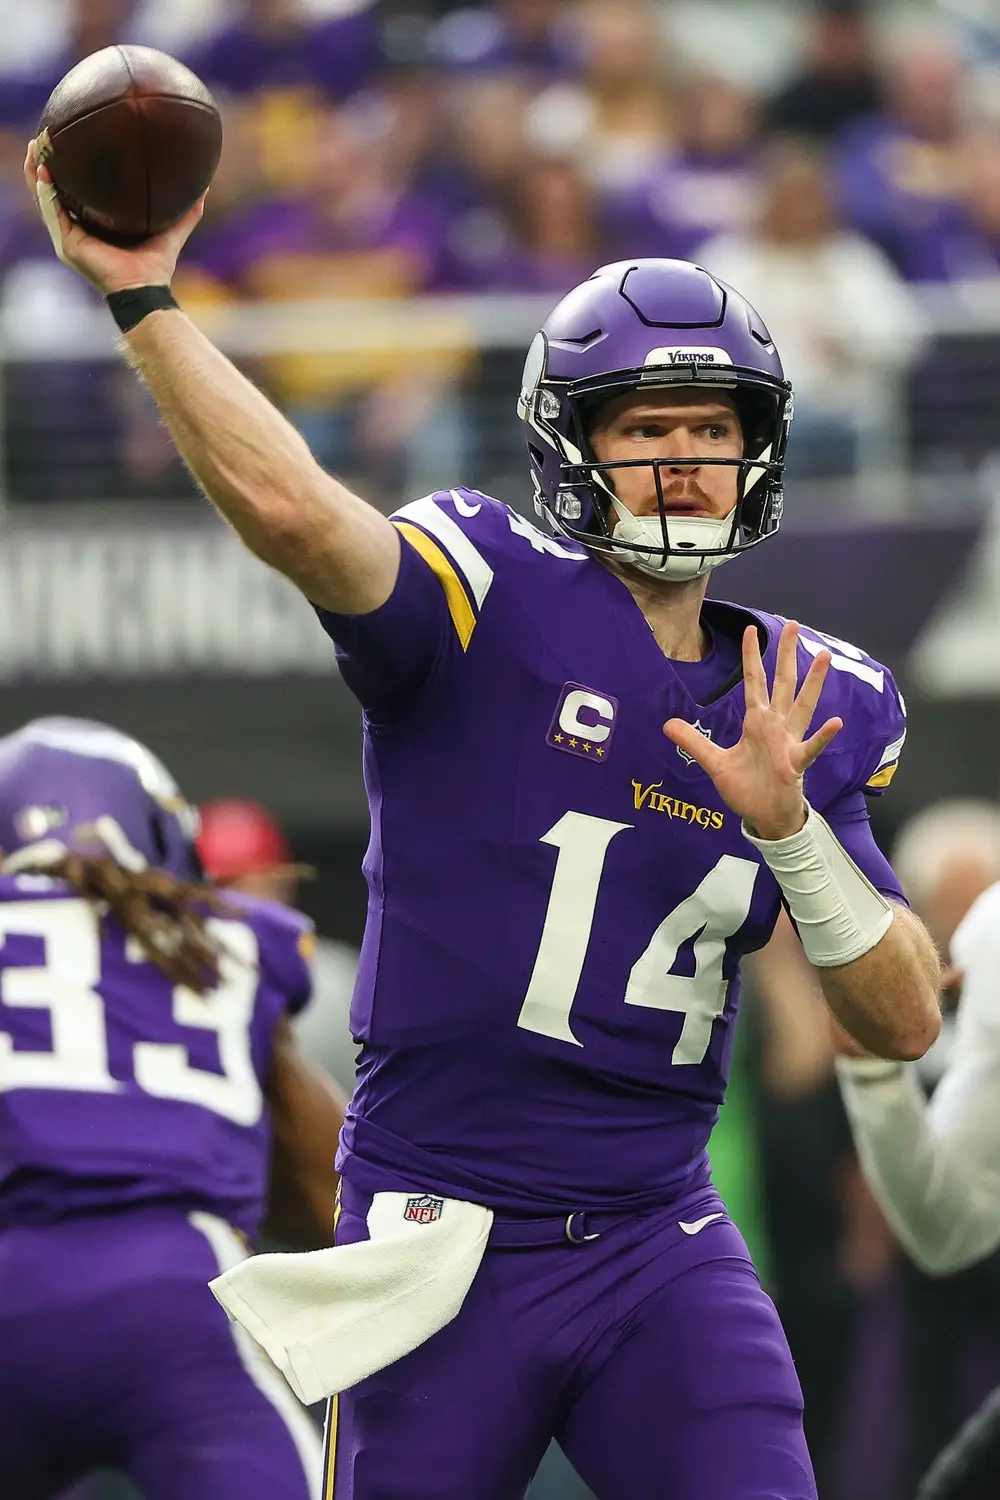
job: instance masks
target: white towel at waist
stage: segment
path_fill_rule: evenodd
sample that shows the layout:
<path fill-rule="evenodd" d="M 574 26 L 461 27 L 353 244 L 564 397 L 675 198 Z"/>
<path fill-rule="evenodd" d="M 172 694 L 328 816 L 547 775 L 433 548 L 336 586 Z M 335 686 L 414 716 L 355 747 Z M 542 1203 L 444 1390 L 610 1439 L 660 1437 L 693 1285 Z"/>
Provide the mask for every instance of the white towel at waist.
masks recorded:
<path fill-rule="evenodd" d="M 458 1314 L 483 1258 L 493 1218 L 492 1210 L 465 1201 L 396 1192 L 376 1193 L 367 1214 L 369 1241 L 305 1253 L 276 1253 L 253 1256 L 208 1283 L 227 1314 L 245 1328 L 283 1372 L 294 1391 L 306 1405 L 344 1390 L 419 1346 Z"/>

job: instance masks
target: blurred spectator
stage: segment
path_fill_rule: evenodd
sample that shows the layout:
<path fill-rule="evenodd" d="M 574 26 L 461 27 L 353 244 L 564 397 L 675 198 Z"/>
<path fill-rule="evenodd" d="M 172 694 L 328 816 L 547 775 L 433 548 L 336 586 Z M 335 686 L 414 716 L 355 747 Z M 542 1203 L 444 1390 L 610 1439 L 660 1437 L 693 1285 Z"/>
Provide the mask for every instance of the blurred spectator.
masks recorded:
<path fill-rule="evenodd" d="M 627 258 L 646 255 L 687 258 L 711 235 L 745 229 L 753 219 L 759 199 L 759 172 L 756 142 L 756 110 L 747 93 L 722 78 L 701 75 L 688 82 L 681 93 L 678 113 L 679 149 L 654 169 L 648 180 L 624 192 L 614 186 L 606 190 L 604 208 L 610 254 Z"/>
<path fill-rule="evenodd" d="M 235 22 L 193 51 L 186 61 L 221 98 L 241 100 L 240 128 L 256 140 L 263 175 L 275 193 L 305 187 L 305 171 L 301 161 L 301 142 L 312 130 L 315 113 L 326 101 L 343 99 L 368 85 L 377 61 L 377 31 L 372 0 L 351 0 L 338 15 L 321 20 L 310 15 L 300 0 L 240 0 L 240 12 Z"/>
<path fill-rule="evenodd" d="M 343 99 L 366 85 L 379 56 L 373 0 L 353 0 L 338 7 L 338 13 L 326 18 L 312 17 L 299 0 L 241 0 L 237 19 L 191 54 L 189 63 L 210 88 L 224 94 L 243 96 L 272 90 L 311 89 L 335 99 Z"/>
<path fill-rule="evenodd" d="M 985 801 L 957 798 L 938 802 L 910 819 L 899 833 L 893 851 L 893 864 L 910 902 L 927 927 L 945 964 L 953 934 L 977 897 L 1000 877 L 1000 806 Z M 939 1038 L 918 1065 L 923 1077 L 935 1082 L 942 1072 L 953 1028 L 946 1023 Z"/>
<path fill-rule="evenodd" d="M 232 798 L 210 802 L 200 807 L 201 827 L 196 845 L 206 874 L 221 886 L 295 906 L 299 882 L 316 872 L 293 861 L 287 839 L 275 819 L 258 803 Z M 356 1050 L 350 1034 L 349 1013 L 358 955 L 348 944 L 318 938 L 314 964 L 314 994 L 310 1005 L 294 1021 L 296 1036 L 306 1052 L 335 1078 L 349 1095 L 353 1092 Z"/>
<path fill-rule="evenodd" d="M 367 479 L 366 493 L 397 501 L 402 490 L 421 493 L 452 481 L 461 468 L 462 425 L 452 384 L 465 362 L 464 341 L 457 330 L 454 347 L 409 348 L 401 355 L 376 308 L 379 300 L 409 297 L 429 286 L 441 248 L 444 221 L 438 206 L 390 178 L 388 161 L 378 142 L 365 138 L 349 113 L 329 111 L 299 140 L 299 154 L 309 185 L 302 194 L 270 197 L 193 243 L 191 254 L 205 285 L 255 300 L 296 301 L 318 297 L 366 302 L 364 322 L 373 342 L 358 352 L 288 355 L 266 361 L 267 381 L 305 435 L 320 461 L 349 476 L 363 471 Z"/>
<path fill-rule="evenodd" d="M 114 376 L 106 360 L 63 358 L 66 347 L 79 334 L 85 347 L 94 316 L 103 321 L 99 296 L 54 260 L 46 233 L 36 236 L 33 222 L 22 221 L 17 258 L 0 285 L 0 317 L 9 332 L 31 346 L 34 358 L 19 361 L 8 354 L 4 369 L 5 467 L 10 496 L 16 500 L 63 501 L 112 496 L 120 493 L 117 452 L 122 419 L 113 402 Z"/>
<path fill-rule="evenodd" d="M 120 419 L 113 397 L 116 374 L 102 359 L 65 359 L 65 350 L 78 342 L 86 347 L 94 317 L 103 322 L 99 292 L 54 260 L 47 234 L 24 184 L 20 165 L 25 149 L 24 135 L 0 133 L 0 167 L 8 144 L 5 180 L 0 177 L 0 319 L 8 339 L 3 370 L 3 409 L 5 476 L 10 496 L 18 500 L 61 501 L 119 494 L 117 452 Z M 32 358 L 15 358 L 9 345 L 31 351 Z"/>
<path fill-rule="evenodd" d="M 602 187 L 621 187 L 642 181 L 673 146 L 674 122 L 659 15 L 653 0 L 587 0 L 574 15 L 574 45 L 581 77 L 579 83 L 554 84 L 540 95 L 528 112 L 528 135 L 539 149 L 559 154 L 575 149 L 593 182 Z"/>
<path fill-rule="evenodd" d="M 856 228 L 873 238 L 905 274 L 910 240 L 916 234 L 925 244 L 929 237 L 948 233 L 956 215 L 956 198 L 960 176 L 960 144 L 963 125 L 963 66 L 957 50 L 942 34 L 911 36 L 897 43 L 885 61 L 886 110 L 847 129 L 841 141 L 838 189 L 845 218 Z"/>
<path fill-rule="evenodd" d="M 348 107 L 359 131 L 370 139 L 378 139 L 388 180 L 418 188 L 431 195 L 446 182 L 447 169 L 441 161 L 445 144 L 445 99 L 430 70 L 411 64 L 390 63 L 381 67 L 369 87 L 353 96 Z"/>
<path fill-rule="evenodd" d="M 169 0 L 169 5 L 160 0 L 137 0 L 133 40 L 153 46 L 177 56 L 183 55 L 207 37 L 219 31 L 230 14 L 229 0 Z"/>
<path fill-rule="evenodd" d="M 563 0 L 498 0 L 492 7 L 456 9 L 439 21 L 432 31 L 428 43 L 428 56 L 431 63 L 456 72 L 480 73 L 492 76 L 515 75 L 526 85 L 536 87 L 567 70 L 569 62 L 566 46 L 561 44 L 557 23 L 566 8 Z"/>
<path fill-rule="evenodd" d="M 500 289 L 533 292 L 551 292 L 555 299 L 589 276 L 600 262 L 592 194 L 579 168 L 574 160 L 535 158 L 524 162 L 518 183 L 515 222 L 518 230 L 517 245 L 500 269 L 495 284 Z"/>
<path fill-rule="evenodd" d="M 906 1402 L 910 1431 L 905 1494 L 912 1494 L 918 1478 L 1000 1377 L 1000 1256 L 999 1252 L 967 1270 L 944 1278 L 928 1277 L 905 1260 L 904 1273 Z M 893 863 L 913 908 L 924 921 L 945 959 L 953 933 L 976 898 L 1000 877 L 1000 805 L 985 801 L 949 799 L 930 806 L 903 826 L 893 850 Z M 931 1088 L 943 1072 L 954 1031 L 954 1017 L 946 1012 L 942 1036 L 918 1066 L 925 1083 Z"/>
<path fill-rule="evenodd" d="M 431 174 L 426 185 L 447 213 L 448 223 L 434 282 L 437 289 L 470 290 L 493 286 L 516 248 L 513 209 L 526 152 L 524 113 L 528 95 L 522 82 L 509 78 L 465 80 L 449 92 L 446 104 L 446 129 L 437 171 Z"/>
<path fill-rule="evenodd" d="M 804 67 L 768 103 L 765 122 L 768 130 L 829 141 L 853 121 L 873 115 L 881 105 L 881 92 L 874 63 L 868 7 L 863 0 L 823 0 L 810 19 Z"/>
<path fill-rule="evenodd" d="M 951 282 L 995 278 L 1000 270 L 1000 135 L 994 127 L 971 129 L 956 146 L 953 209 L 928 224 L 912 225 L 901 244 L 899 255 L 900 267 L 907 279 L 916 282 Z"/>
<path fill-rule="evenodd" d="M 135 0 L 71 0 L 65 27 L 54 32 L 51 46 L 37 51 L 25 68 L 0 76 L 0 125 L 32 133 L 49 95 L 64 73 L 77 62 L 91 53 L 120 41 L 135 11 Z"/>
<path fill-rule="evenodd" d="M 789 451 L 789 474 L 832 478 L 855 470 L 860 435 L 867 424 L 882 417 L 886 379 L 907 368 L 923 337 L 919 315 L 906 286 L 876 247 L 838 224 L 824 158 L 808 147 L 785 141 L 772 146 L 765 159 L 761 213 L 757 225 L 745 234 L 720 236 L 702 247 L 697 258 L 724 280 L 740 288 L 765 319 L 782 353 L 785 371 L 795 390 L 796 406 Z"/>
<path fill-rule="evenodd" d="M 997 338 L 995 325 L 986 317 L 981 331 L 968 326 L 963 333 L 937 336 L 910 380 L 908 426 L 913 435 L 911 462 L 923 473 L 940 476 L 950 495 L 961 495 L 961 485 L 955 485 L 956 475 L 974 475 L 993 462 L 998 448 L 996 409 Z M 904 242 L 901 257 L 905 273 L 913 282 L 936 283 L 996 282 L 1000 268 L 1000 137 L 994 127 L 971 130 L 963 139 L 957 165 L 956 198 L 952 213 L 929 225 L 911 229 Z"/>

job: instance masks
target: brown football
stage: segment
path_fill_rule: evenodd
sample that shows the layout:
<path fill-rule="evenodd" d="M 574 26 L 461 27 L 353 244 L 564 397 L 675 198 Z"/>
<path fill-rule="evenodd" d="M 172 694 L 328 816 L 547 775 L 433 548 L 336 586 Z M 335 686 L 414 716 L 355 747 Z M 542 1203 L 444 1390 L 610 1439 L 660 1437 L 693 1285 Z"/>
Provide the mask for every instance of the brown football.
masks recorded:
<path fill-rule="evenodd" d="M 39 148 L 64 208 L 90 232 L 113 243 L 136 244 L 173 226 L 202 195 L 211 182 L 221 153 L 222 127 L 218 109 L 210 91 L 187 67 L 164 53 L 142 46 L 111 46 L 86 57 L 65 75 L 49 98 L 39 124 Z"/>

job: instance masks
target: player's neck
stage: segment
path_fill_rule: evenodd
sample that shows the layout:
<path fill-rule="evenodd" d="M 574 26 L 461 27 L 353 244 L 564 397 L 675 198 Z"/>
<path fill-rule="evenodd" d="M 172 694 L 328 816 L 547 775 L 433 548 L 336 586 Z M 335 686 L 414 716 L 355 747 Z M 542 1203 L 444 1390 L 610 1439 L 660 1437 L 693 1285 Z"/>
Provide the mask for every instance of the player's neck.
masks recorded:
<path fill-rule="evenodd" d="M 659 647 L 668 658 L 683 661 L 699 661 L 710 651 L 710 637 L 701 624 L 700 615 L 708 580 L 707 575 L 683 582 L 653 579 L 626 567 L 611 562 L 608 566 L 628 589 L 647 622 Z"/>

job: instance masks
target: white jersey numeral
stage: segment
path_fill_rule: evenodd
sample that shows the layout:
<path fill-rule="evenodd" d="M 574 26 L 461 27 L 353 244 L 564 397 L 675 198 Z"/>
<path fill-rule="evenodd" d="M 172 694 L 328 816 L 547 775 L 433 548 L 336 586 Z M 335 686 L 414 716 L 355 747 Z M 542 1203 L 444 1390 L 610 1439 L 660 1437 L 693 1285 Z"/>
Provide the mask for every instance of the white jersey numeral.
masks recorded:
<path fill-rule="evenodd" d="M 585 961 L 607 849 L 614 835 L 631 826 L 574 812 L 568 812 L 539 840 L 559 850 L 538 953 L 518 1019 L 519 1027 L 580 1046 L 570 1026 L 569 1017 Z"/>
<path fill-rule="evenodd" d="M 752 861 L 725 854 L 696 887 L 659 925 L 648 946 L 631 971 L 625 994 L 626 1004 L 684 1014 L 682 1030 L 671 1057 L 672 1065 L 701 1063 L 709 1050 L 713 1023 L 724 1011 L 728 986 L 723 970 L 727 939 L 733 936 L 748 918 L 758 866 Z M 694 977 L 670 974 L 682 945 L 693 938 Z"/>
<path fill-rule="evenodd" d="M 818 631 L 800 628 L 799 642 L 815 658 L 824 648 L 831 652 L 830 668 L 834 670 L 847 673 L 866 683 L 880 693 L 884 692 L 885 672 L 865 662 L 863 653 L 852 644 Z"/>
<path fill-rule="evenodd" d="M 191 1065 L 187 1048 L 179 1044 L 140 1042 L 134 1048 L 135 1082 L 150 1095 L 200 1105 L 243 1126 L 252 1126 L 260 1118 L 263 1107 L 262 1090 L 253 1066 L 250 1044 L 250 1027 L 256 998 L 258 946 L 252 929 L 240 922 L 210 919 L 205 926 L 220 948 L 220 983 L 202 996 L 183 985 L 173 990 L 172 1016 L 179 1025 L 213 1031 L 217 1036 L 222 1073 L 218 1074 Z"/>
<path fill-rule="evenodd" d="M 50 1012 L 51 1047 L 43 1051 L 15 1050 L 11 1034 L 0 1029 L 0 1093 L 22 1088 L 117 1092 L 125 1086 L 109 1075 L 105 1004 L 96 987 L 101 979 L 99 929 L 92 910 L 85 902 L 73 899 L 0 905 L 0 938 L 4 947 L 12 937 L 39 939 L 44 946 L 44 962 L 37 965 L 4 966 L 0 974 L 0 1004 Z M 182 986 L 173 989 L 172 1014 L 179 1025 L 210 1030 L 217 1036 L 222 1073 L 192 1066 L 186 1046 L 141 1041 L 134 1046 L 133 1067 L 136 1084 L 149 1095 L 199 1105 L 247 1127 L 257 1122 L 263 1110 L 263 1096 L 252 1062 L 250 1029 L 256 993 L 258 948 L 254 933 L 243 923 L 211 919 L 206 926 L 221 948 L 219 986 L 202 997 Z M 125 954 L 131 961 L 147 961 L 132 939 Z"/>
<path fill-rule="evenodd" d="M 0 977 L 0 999 L 5 1007 L 48 1010 L 51 1024 L 51 1048 L 45 1051 L 14 1050 L 11 1034 L 0 1030 L 0 1092 L 19 1087 L 114 1092 L 121 1086 L 109 1074 L 104 1003 L 96 988 L 100 978 L 100 950 L 97 926 L 91 909 L 79 900 L 27 902 L 0 907 L 0 955 L 12 937 L 38 938 L 44 946 L 44 964 L 4 968 Z"/>
<path fill-rule="evenodd" d="M 724 854 L 695 890 L 665 917 L 631 970 L 624 996 L 624 1003 L 684 1015 L 683 1027 L 670 1059 L 673 1066 L 703 1062 L 710 1046 L 713 1023 L 724 1011 L 728 986 L 723 970 L 727 942 L 748 918 L 758 867 L 754 861 Z M 559 850 L 538 952 L 518 1019 L 521 1028 L 581 1046 L 569 1023 L 591 936 L 602 875 L 609 846 L 614 836 L 631 826 L 580 813 L 568 812 L 539 840 Z M 693 940 L 694 977 L 670 974 L 682 945 Z"/>

